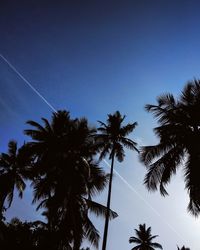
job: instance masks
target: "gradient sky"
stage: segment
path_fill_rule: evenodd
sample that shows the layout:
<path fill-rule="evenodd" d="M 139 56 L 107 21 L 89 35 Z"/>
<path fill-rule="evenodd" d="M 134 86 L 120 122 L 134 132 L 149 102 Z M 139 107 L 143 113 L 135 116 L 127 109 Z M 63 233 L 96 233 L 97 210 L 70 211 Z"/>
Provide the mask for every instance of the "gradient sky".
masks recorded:
<path fill-rule="evenodd" d="M 155 103 L 155 97 L 162 93 L 171 92 L 178 95 L 186 82 L 191 79 L 200 77 L 200 2 L 191 0 L 152 0 L 100 1 L 96 0 L 90 1 L 85 0 L 75 1 L 20 1 L 0 0 L 0 53 L 10 61 L 56 109 L 65 109 L 70 110 L 72 117 L 86 116 L 92 124 L 97 124 L 96 120 L 105 120 L 107 114 L 119 110 L 123 114 L 127 114 L 127 121 L 137 121 L 139 125 L 131 136 L 141 146 L 155 143 L 156 139 L 152 131 L 156 124 L 151 115 L 144 112 L 144 105 L 148 103 Z M 123 164 L 116 164 L 116 169 L 139 193 L 157 212 L 153 210 L 121 181 L 116 175 L 114 179 L 112 202 L 112 208 L 119 213 L 119 217 L 111 222 L 109 232 L 108 250 L 129 250 L 132 246 L 127 242 L 140 222 L 152 227 L 153 234 L 159 234 L 158 242 L 162 244 L 165 250 L 176 249 L 176 245 L 186 245 L 193 250 L 199 250 L 200 240 L 200 222 L 186 212 L 188 198 L 184 190 L 183 173 L 179 172 L 173 179 L 168 189 L 171 196 L 164 198 L 158 193 L 148 193 L 142 184 L 145 172 L 144 167 L 139 163 L 137 154 L 127 152 L 127 156 Z M 25 121 L 31 119 L 39 121 L 41 117 L 50 117 L 51 110 L 0 58 L 0 151 L 6 150 L 9 139 L 15 139 L 21 143 L 27 139 L 22 132 L 25 127 Z M 15 199 L 12 207 L 7 213 L 8 218 L 15 216 L 29 220 L 40 218 L 31 205 L 31 190 L 27 189 L 22 200 Z M 100 219 L 94 219 L 98 229 L 102 232 L 104 222 Z M 103 194 L 98 200 L 105 204 L 107 195 Z M 107 167 L 102 164 L 108 172 Z"/>

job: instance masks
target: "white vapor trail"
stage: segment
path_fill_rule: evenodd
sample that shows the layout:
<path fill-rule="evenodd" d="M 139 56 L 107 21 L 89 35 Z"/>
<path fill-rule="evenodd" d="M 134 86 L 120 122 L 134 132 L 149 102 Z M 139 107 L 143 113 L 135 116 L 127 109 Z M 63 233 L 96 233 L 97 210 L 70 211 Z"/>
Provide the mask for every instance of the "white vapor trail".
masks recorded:
<path fill-rule="evenodd" d="M 21 79 L 36 93 L 54 112 L 57 112 L 55 108 L 46 100 L 47 99 L 43 97 L 33 86 L 30 82 L 12 65 L 1 53 L 0 56 L 3 60 Z"/>
<path fill-rule="evenodd" d="M 164 219 L 163 218 L 161 214 L 147 201 L 145 199 L 134 187 L 130 184 L 114 169 L 114 172 L 129 189 L 136 194 L 138 198 L 144 202 L 157 216 L 161 218 L 161 219 L 176 235 L 184 242 L 185 242 L 184 238 Z M 35 93 L 36 94 L 49 106 L 49 108 L 55 112 L 57 112 L 55 108 L 48 102 L 46 98 L 39 93 L 33 86 L 16 68 L 1 54 L 0 55 L 0 56 L 5 63 L 24 81 Z M 110 168 L 110 164 L 105 160 L 104 161 L 109 168 Z"/>
<path fill-rule="evenodd" d="M 159 217 L 160 217 L 164 224 L 165 223 L 179 238 L 180 239 L 184 242 L 185 242 L 185 239 L 177 232 L 175 228 L 170 225 L 157 210 L 142 196 L 126 179 L 124 179 L 114 168 L 113 171 L 121 180 L 131 191 L 135 193 L 138 198 L 143 201 L 146 205 L 147 206 Z M 109 163 L 105 160 L 104 159 L 105 164 L 110 168 L 111 167 Z"/>

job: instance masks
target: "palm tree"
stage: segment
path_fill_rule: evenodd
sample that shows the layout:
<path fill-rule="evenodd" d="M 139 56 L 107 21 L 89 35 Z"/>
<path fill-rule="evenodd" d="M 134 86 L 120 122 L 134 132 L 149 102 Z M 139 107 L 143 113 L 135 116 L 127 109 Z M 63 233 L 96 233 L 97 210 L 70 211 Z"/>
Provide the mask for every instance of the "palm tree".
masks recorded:
<path fill-rule="evenodd" d="M 104 173 L 101 168 L 98 167 L 93 159 L 96 153 L 96 148 L 93 137 L 96 131 L 94 128 L 90 128 L 85 118 L 72 120 L 67 111 L 59 111 L 53 114 L 51 123 L 43 117 L 44 126 L 32 121 L 28 121 L 28 124 L 35 128 L 26 130 L 25 133 L 31 137 L 33 141 L 29 142 L 27 146 L 35 158 L 33 171 L 36 177 L 33 182 L 34 194 L 34 202 L 40 201 L 38 208 L 45 207 L 45 215 L 47 218 L 49 231 L 54 236 L 58 236 L 56 244 L 69 245 L 73 245 L 74 250 L 80 249 L 81 242 L 86 237 L 94 246 L 98 247 L 99 233 L 89 218 L 88 213 L 90 211 L 100 215 L 105 216 L 107 208 L 93 201 L 92 198 L 104 189 L 107 184 L 109 176 Z M 116 213 L 110 210 L 109 213 L 110 218 L 116 217 Z"/>
<path fill-rule="evenodd" d="M 177 246 L 177 249 L 180 250 L 190 250 L 190 248 L 187 248 L 184 246 L 180 248 Z"/>
<path fill-rule="evenodd" d="M 30 163 L 30 158 L 28 157 L 28 153 L 25 149 L 25 146 L 22 147 L 18 149 L 17 146 L 17 142 L 12 140 L 8 144 L 8 153 L 2 153 L 0 156 L 0 212 L 1 220 L 3 217 L 3 211 L 10 207 L 12 202 L 15 188 L 16 188 L 18 192 L 20 197 L 22 198 L 23 192 L 26 186 L 25 181 L 25 179 L 28 177 L 27 172 L 28 174 L 27 168 Z M 5 202 L 8 201 L 8 206 L 9 207 L 5 208 Z"/>
<path fill-rule="evenodd" d="M 166 186 L 170 181 L 172 175 L 176 173 L 178 167 L 182 165 L 184 169 L 185 181 L 185 186 L 188 191 L 190 200 L 187 210 L 196 216 L 200 213 L 200 184 L 198 176 L 199 176 L 200 154 L 200 120 L 199 116 L 200 104 L 200 81 L 194 80 L 186 85 L 178 99 L 176 100 L 172 94 L 161 95 L 157 100 L 157 105 L 146 105 L 146 110 L 152 113 L 158 120 L 159 126 L 154 129 L 155 134 L 158 136 L 159 140 L 158 144 L 151 146 L 146 146 L 142 148 L 141 157 L 142 162 L 147 166 L 147 173 L 144 182 L 146 186 L 149 190 L 157 190 L 159 188 L 162 195 L 167 195 Z"/>
<path fill-rule="evenodd" d="M 122 116 L 118 110 L 113 114 L 108 114 L 107 124 L 100 121 L 99 120 L 100 126 L 98 130 L 100 133 L 96 135 L 96 140 L 99 147 L 100 153 L 100 161 L 108 155 L 111 160 L 111 166 L 109 184 L 107 203 L 107 213 L 105 221 L 103 241 L 102 250 L 105 250 L 106 248 L 108 230 L 109 220 L 109 214 L 111 197 L 112 183 L 114 163 L 115 156 L 118 161 L 122 162 L 125 156 L 125 153 L 123 147 L 133 150 L 138 151 L 136 147 L 137 143 L 125 137 L 130 134 L 135 128 L 137 124 L 136 122 L 127 124 L 128 125 L 123 125 L 123 122 L 126 116 Z"/>
<path fill-rule="evenodd" d="M 134 250 L 153 250 L 157 248 L 162 249 L 163 249 L 161 245 L 158 243 L 152 242 L 152 240 L 159 236 L 158 235 L 152 236 L 151 233 L 151 227 L 146 228 L 146 225 L 144 224 L 140 224 L 139 226 L 139 230 L 135 229 L 135 232 L 137 237 L 133 236 L 129 238 L 129 243 L 133 243 L 137 244 L 136 246 L 131 249 Z"/>

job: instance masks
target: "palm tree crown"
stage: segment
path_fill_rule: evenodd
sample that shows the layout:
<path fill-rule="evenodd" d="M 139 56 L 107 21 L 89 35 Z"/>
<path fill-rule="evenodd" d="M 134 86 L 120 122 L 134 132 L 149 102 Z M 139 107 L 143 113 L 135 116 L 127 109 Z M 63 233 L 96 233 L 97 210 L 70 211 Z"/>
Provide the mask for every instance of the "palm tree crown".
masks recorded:
<path fill-rule="evenodd" d="M 151 234 L 151 227 L 146 228 L 146 225 L 144 224 L 140 224 L 139 226 L 139 230 L 137 229 L 135 229 L 136 238 L 135 236 L 130 237 L 129 239 L 129 243 L 133 243 L 137 244 L 136 246 L 131 249 L 134 250 L 153 250 L 157 248 L 162 249 L 163 249 L 161 245 L 159 243 L 155 243 L 151 241 L 157 237 L 157 235 L 153 236 Z"/>
<path fill-rule="evenodd" d="M 184 246 L 180 248 L 178 246 L 177 249 L 179 250 L 189 250 L 191 249 Z"/>
<path fill-rule="evenodd" d="M 100 127 L 98 129 L 99 133 L 100 132 L 97 136 L 97 140 L 99 144 L 100 152 L 100 159 L 104 159 L 108 154 L 110 159 L 112 159 L 113 154 L 117 159 L 119 162 L 123 161 L 125 154 L 123 146 L 129 149 L 139 151 L 136 147 L 137 143 L 127 137 L 135 128 L 137 126 L 137 122 L 131 123 L 128 124 L 123 126 L 123 121 L 124 123 L 125 116 L 122 116 L 119 111 L 117 111 L 113 114 L 108 114 L 107 124 L 101 121 L 97 121 L 100 123 Z"/>
<path fill-rule="evenodd" d="M 167 195 L 165 187 L 170 181 L 172 175 L 176 173 L 177 169 L 180 165 L 184 166 L 185 184 L 189 194 L 190 201 L 187 209 L 194 215 L 197 216 L 200 212 L 200 185 L 199 178 L 200 152 L 200 118 L 199 114 L 200 106 L 200 81 L 195 80 L 186 85 L 179 98 L 176 100 L 172 94 L 166 94 L 157 98 L 157 105 L 146 105 L 146 110 L 153 113 L 153 114 L 158 120 L 159 126 L 154 129 L 155 134 L 158 136 L 159 141 L 157 145 L 143 147 L 141 151 L 141 159 L 147 167 L 148 172 L 147 173 L 144 182 L 149 190 L 157 190 L 158 186 L 162 195 Z"/>

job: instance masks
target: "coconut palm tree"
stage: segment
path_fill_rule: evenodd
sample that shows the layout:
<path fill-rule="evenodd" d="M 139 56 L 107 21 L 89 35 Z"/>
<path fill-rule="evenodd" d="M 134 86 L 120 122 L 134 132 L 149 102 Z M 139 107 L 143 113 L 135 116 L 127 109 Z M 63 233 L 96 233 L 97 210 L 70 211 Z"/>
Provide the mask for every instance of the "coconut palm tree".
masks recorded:
<path fill-rule="evenodd" d="M 158 243 L 152 242 L 152 240 L 159 236 L 156 235 L 154 236 L 151 235 L 151 227 L 146 228 L 146 225 L 144 224 L 140 224 L 139 226 L 139 230 L 137 229 L 135 229 L 136 238 L 135 236 L 130 237 L 129 239 L 129 243 L 133 243 L 137 244 L 136 246 L 131 249 L 134 250 L 153 250 L 157 248 L 162 249 L 163 249 L 161 245 Z"/>
<path fill-rule="evenodd" d="M 117 111 L 113 114 L 108 115 L 107 123 L 99 121 L 100 125 L 98 129 L 99 133 L 96 136 L 96 140 L 99 147 L 100 155 L 100 161 L 108 155 L 111 162 L 111 166 L 109 184 L 107 203 L 107 215 L 105 220 L 104 233 L 103 239 L 102 250 L 105 250 L 106 248 L 108 230 L 109 220 L 109 214 L 111 197 L 112 183 L 114 163 L 115 157 L 118 161 L 122 162 L 125 156 L 124 147 L 132 150 L 139 151 L 136 147 L 137 143 L 127 137 L 135 128 L 137 124 L 136 122 L 127 124 L 128 125 L 123 125 L 125 117 L 121 115 L 119 111 Z"/>
<path fill-rule="evenodd" d="M 93 159 L 96 153 L 96 147 L 93 137 L 96 131 L 94 128 L 89 127 L 87 120 L 85 118 L 72 120 L 67 111 L 59 111 L 53 114 L 51 123 L 46 118 L 42 118 L 44 125 L 31 121 L 27 123 L 34 128 L 25 130 L 25 134 L 31 136 L 32 140 L 27 146 L 34 157 L 34 165 L 33 172 L 35 172 L 35 178 L 33 182 L 34 194 L 34 202 L 40 201 L 38 208 L 45 207 L 45 215 L 47 218 L 49 231 L 58 236 L 58 244 L 67 245 L 72 245 L 74 250 L 79 250 L 83 239 L 87 238 L 94 246 L 98 247 L 99 233 L 92 223 L 88 215 L 89 211 L 93 212 L 99 215 L 105 216 L 107 208 L 93 201 L 92 198 L 104 189 L 107 184 L 109 176 L 104 173 L 101 168 L 98 167 Z M 109 211 L 110 218 L 116 217 L 116 213 Z"/>
<path fill-rule="evenodd" d="M 79 193 L 76 192 L 75 188 L 71 185 L 71 194 L 69 195 L 60 191 L 60 189 L 55 189 L 55 193 L 50 200 L 47 196 L 47 198 L 42 200 L 39 206 L 45 208 L 47 212 L 46 214 L 48 218 L 53 219 L 53 228 L 58 228 L 59 235 L 68 242 L 72 242 L 75 244 L 72 249 L 79 249 L 83 239 L 88 238 L 91 243 L 98 248 L 99 234 L 89 217 L 89 213 L 93 213 L 97 216 L 105 217 L 107 209 L 102 205 L 93 201 L 92 199 L 96 193 L 98 193 L 102 191 L 106 185 L 108 179 L 103 172 L 103 171 L 94 165 L 91 168 L 90 178 L 90 182 L 88 186 L 88 191 L 84 193 L 83 192 Z M 118 215 L 110 210 L 109 217 L 114 218 Z M 40 193 L 40 187 L 43 185 L 40 182 L 38 186 L 33 187 Z M 48 214 L 49 210 L 50 211 L 56 212 L 56 216 L 52 216 Z M 59 179 L 58 186 L 60 183 Z M 76 185 L 79 186 L 78 182 Z M 73 181 L 76 182 L 76 179 Z M 94 180 L 97 179 L 97 182 Z M 60 188 L 62 188 L 62 184 Z M 68 190 L 68 188 L 65 189 Z"/>
<path fill-rule="evenodd" d="M 13 198 L 15 187 L 18 192 L 20 197 L 22 198 L 23 192 L 26 186 L 25 181 L 25 180 L 28 176 L 28 166 L 30 163 L 30 158 L 28 157 L 28 153 L 25 149 L 25 146 L 22 147 L 18 149 L 17 146 L 17 142 L 12 140 L 8 144 L 8 152 L 6 153 L 2 153 L 0 156 L 0 214 L 1 220 L 3 217 L 3 211 L 11 206 L 11 205 Z M 8 202 L 8 206 L 6 209 L 5 204 L 6 200 Z"/>
<path fill-rule="evenodd" d="M 159 126 L 153 129 L 159 140 L 159 141 L 156 145 L 146 146 L 141 149 L 141 160 L 147 167 L 147 173 L 144 182 L 146 186 L 149 190 L 156 190 L 159 188 L 162 195 L 167 195 L 166 185 L 170 182 L 171 178 L 176 172 L 179 166 L 182 166 L 184 170 L 185 186 L 188 191 L 190 200 L 187 210 L 196 216 L 200 213 L 200 187 L 199 176 L 200 154 L 200 118 L 199 114 L 200 106 L 200 81 L 194 80 L 186 85 L 181 94 L 177 99 L 171 94 L 160 95 L 157 100 L 157 105 L 146 105 L 146 111 L 153 113 L 154 117 L 158 119 Z"/>
<path fill-rule="evenodd" d="M 187 248 L 184 246 L 180 248 L 177 246 L 177 249 L 180 250 L 190 250 L 190 248 Z"/>

